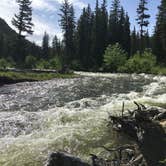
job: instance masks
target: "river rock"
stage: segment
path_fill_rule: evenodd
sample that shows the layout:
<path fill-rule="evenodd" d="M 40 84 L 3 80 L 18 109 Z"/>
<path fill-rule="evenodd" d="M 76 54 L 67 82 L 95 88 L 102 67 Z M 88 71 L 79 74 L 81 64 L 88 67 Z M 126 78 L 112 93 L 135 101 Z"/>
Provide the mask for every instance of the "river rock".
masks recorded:
<path fill-rule="evenodd" d="M 71 155 L 67 153 L 59 152 L 54 152 L 56 153 L 51 153 L 50 155 L 47 163 L 46 166 L 91 166 L 87 163 L 82 161 L 81 159 Z"/>

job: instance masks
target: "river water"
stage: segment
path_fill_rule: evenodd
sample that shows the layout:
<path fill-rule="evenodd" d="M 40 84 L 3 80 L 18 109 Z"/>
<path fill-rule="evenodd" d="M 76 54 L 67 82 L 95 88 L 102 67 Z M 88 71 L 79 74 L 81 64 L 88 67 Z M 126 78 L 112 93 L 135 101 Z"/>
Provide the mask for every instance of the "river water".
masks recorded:
<path fill-rule="evenodd" d="M 122 103 L 124 100 L 126 109 L 135 107 L 133 101 L 141 102 L 147 105 L 155 105 L 163 107 L 166 107 L 166 77 L 141 74 L 139 75 L 134 74 L 130 75 L 126 74 L 113 74 L 81 73 L 80 71 L 80 77 L 69 79 L 54 79 L 49 81 L 20 83 L 11 85 L 7 85 L 0 87 L 0 166 L 41 166 L 45 164 L 48 154 L 54 151 L 62 150 L 78 156 L 86 160 L 89 158 L 89 154 L 92 153 L 102 155 L 103 151 L 101 146 L 106 145 L 112 146 L 118 139 L 108 127 L 107 124 L 108 113 L 116 114 L 120 114 Z"/>

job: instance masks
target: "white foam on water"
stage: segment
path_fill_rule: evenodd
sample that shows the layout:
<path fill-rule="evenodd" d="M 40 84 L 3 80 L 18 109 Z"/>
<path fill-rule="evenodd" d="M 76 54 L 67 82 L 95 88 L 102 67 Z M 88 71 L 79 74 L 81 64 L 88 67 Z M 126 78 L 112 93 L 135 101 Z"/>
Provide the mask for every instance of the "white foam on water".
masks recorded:
<path fill-rule="evenodd" d="M 84 77 L 73 79 L 57 79 L 45 82 L 27 83 L 23 83 L 7 86 L 4 88 L 0 88 L 0 111 L 0 166 L 22 166 L 26 165 L 31 166 L 42 166 L 45 162 L 48 155 L 51 151 L 63 150 L 79 156 L 85 159 L 89 158 L 89 154 L 92 153 L 99 154 L 103 152 L 100 146 L 110 143 L 114 143 L 111 130 L 107 126 L 108 112 L 114 114 L 120 114 L 121 112 L 122 103 L 125 102 L 125 109 L 134 108 L 133 100 L 145 103 L 151 102 L 160 103 L 166 103 L 166 78 L 161 76 L 155 76 L 143 74 L 138 75 L 134 74 L 130 75 L 116 74 L 86 73 L 78 72 Z M 133 87 L 127 87 L 129 82 Z"/>

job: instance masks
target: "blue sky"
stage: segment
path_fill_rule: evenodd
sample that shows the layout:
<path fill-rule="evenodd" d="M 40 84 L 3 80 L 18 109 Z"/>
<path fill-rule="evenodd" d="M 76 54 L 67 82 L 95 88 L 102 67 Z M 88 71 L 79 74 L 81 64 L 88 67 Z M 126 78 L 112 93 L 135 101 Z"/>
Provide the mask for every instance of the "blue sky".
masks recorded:
<path fill-rule="evenodd" d="M 51 39 L 56 33 L 59 38 L 63 37 L 62 36 L 62 33 L 59 24 L 58 19 L 59 21 L 59 17 L 58 15 L 60 6 L 63 0 L 32 0 L 33 14 L 33 23 L 35 24 L 33 37 L 32 35 L 28 37 L 31 41 L 33 41 L 40 45 L 45 30 L 49 33 Z M 14 28 L 11 24 L 11 20 L 14 14 L 18 12 L 18 5 L 16 4 L 16 0 L 0 0 L 0 17 L 6 20 L 8 24 Z M 136 9 L 138 5 L 139 1 L 140 0 L 121 0 L 121 3 L 124 8 L 128 13 L 130 17 L 131 27 L 132 29 L 134 25 L 137 26 L 137 24 L 135 20 L 137 14 L 136 13 Z M 151 23 L 149 26 L 150 33 L 152 33 L 154 28 L 155 23 L 156 15 L 158 11 L 157 7 L 159 6 L 160 2 L 160 0 L 147 0 L 149 1 L 148 6 L 149 10 L 149 14 L 151 15 L 150 21 Z M 86 6 L 89 2 L 91 5 L 93 9 L 95 5 L 95 0 L 68 0 L 73 3 L 75 9 L 76 17 L 78 18 L 81 12 L 82 8 Z M 111 4 L 112 0 L 107 0 L 108 2 L 108 9 L 110 9 Z M 99 0 L 100 4 L 103 0 Z"/>

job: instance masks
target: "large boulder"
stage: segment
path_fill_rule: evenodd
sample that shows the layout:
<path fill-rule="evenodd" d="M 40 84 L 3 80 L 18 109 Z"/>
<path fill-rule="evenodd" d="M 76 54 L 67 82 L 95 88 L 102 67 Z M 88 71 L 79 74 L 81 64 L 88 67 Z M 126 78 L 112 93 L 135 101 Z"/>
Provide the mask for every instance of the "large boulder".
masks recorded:
<path fill-rule="evenodd" d="M 73 156 L 67 153 L 59 152 L 54 152 L 56 153 L 51 153 L 50 155 L 47 163 L 46 166 L 91 166 L 88 163 L 84 162 L 79 158 Z"/>

